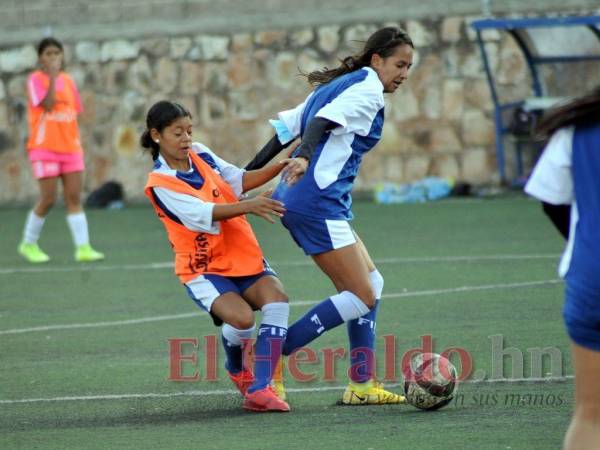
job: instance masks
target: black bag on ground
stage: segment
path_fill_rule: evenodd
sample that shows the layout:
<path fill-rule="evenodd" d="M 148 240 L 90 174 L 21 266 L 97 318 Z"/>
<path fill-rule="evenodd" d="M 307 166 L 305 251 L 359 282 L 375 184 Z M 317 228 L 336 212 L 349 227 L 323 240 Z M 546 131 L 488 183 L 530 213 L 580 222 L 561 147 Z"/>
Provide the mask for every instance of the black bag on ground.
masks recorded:
<path fill-rule="evenodd" d="M 114 181 L 110 181 L 105 183 L 97 189 L 90 193 L 84 205 L 89 208 L 106 208 L 115 203 L 122 203 L 123 199 L 123 189 L 120 183 Z"/>

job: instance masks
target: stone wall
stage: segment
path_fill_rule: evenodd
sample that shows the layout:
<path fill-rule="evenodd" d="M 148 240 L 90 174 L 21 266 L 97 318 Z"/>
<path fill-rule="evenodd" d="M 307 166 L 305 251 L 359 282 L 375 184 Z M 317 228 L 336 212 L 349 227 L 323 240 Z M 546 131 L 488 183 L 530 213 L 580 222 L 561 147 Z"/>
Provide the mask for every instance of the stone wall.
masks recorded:
<path fill-rule="evenodd" d="M 86 190 L 92 190 L 108 180 L 117 180 L 124 184 L 128 199 L 141 199 L 146 174 L 151 165 L 150 158 L 139 150 L 138 137 L 144 127 L 145 112 L 154 101 L 166 98 L 176 100 L 187 106 L 194 116 L 195 136 L 229 161 L 242 166 L 273 133 L 267 121 L 279 111 L 293 107 L 310 92 L 310 87 L 298 72 L 335 64 L 336 58 L 355 52 L 360 41 L 386 22 L 356 21 L 351 23 L 280 28 L 230 33 L 185 32 L 153 37 L 143 33 L 137 38 L 64 40 L 67 68 L 79 86 L 85 110 L 80 119 L 87 166 Z M 406 182 L 428 175 L 445 176 L 474 183 L 498 182 L 493 141 L 492 104 L 479 53 L 469 24 L 473 17 L 451 17 L 393 22 L 407 29 L 417 47 L 415 63 L 408 82 L 386 100 L 386 120 L 382 142 L 365 158 L 357 189 L 370 189 L 379 181 Z M 33 44 L 0 46 L 0 203 L 30 201 L 37 193 L 23 147 L 27 135 L 25 81 L 28 73 L 35 68 L 37 57 Z M 519 49 L 508 35 L 493 32 L 484 34 L 504 99 L 519 99 L 530 95 L 529 78 Z M 598 71 L 584 67 L 579 90 L 598 82 Z M 570 74 L 565 74 L 552 80 L 558 87 Z"/>

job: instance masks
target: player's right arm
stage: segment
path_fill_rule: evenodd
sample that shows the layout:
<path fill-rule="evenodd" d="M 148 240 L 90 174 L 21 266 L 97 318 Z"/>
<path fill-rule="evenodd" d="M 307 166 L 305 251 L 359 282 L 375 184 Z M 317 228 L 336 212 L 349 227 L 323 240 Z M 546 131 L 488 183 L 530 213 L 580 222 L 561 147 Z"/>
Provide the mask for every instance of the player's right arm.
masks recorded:
<path fill-rule="evenodd" d="M 219 204 L 214 206 L 213 213 L 213 220 L 223 220 L 246 214 L 254 214 L 274 224 L 273 216 L 282 217 L 285 212 L 284 204 L 269 197 L 273 190 L 268 190 L 251 199 L 241 201 L 237 203 L 227 204 Z"/>
<path fill-rule="evenodd" d="M 178 193 L 165 188 L 155 187 L 153 191 L 161 207 L 167 215 L 172 216 L 187 228 L 193 231 L 214 234 L 218 234 L 220 230 L 219 221 L 224 220 L 246 214 L 253 214 L 273 223 L 272 215 L 281 217 L 285 211 L 282 203 L 270 198 L 270 190 L 253 198 L 234 203 L 222 204 L 217 204 L 210 202 L 205 202 L 195 197 L 185 194 Z"/>
<path fill-rule="evenodd" d="M 44 70 L 50 79 L 46 95 L 41 102 L 41 104 L 45 111 L 49 112 L 53 109 L 56 102 L 56 93 L 55 88 L 56 80 L 60 72 L 60 61 L 54 60 L 50 63 L 49 67 L 45 67 Z"/>

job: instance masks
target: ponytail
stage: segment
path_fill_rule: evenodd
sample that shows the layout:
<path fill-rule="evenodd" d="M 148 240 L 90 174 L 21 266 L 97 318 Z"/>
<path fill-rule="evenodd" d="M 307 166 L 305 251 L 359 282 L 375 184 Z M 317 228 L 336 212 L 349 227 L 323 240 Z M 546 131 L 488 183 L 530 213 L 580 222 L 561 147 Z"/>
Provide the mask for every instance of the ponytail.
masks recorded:
<path fill-rule="evenodd" d="M 558 107 L 549 112 L 547 116 L 541 121 L 536 131 L 540 138 L 548 137 L 561 128 L 568 126 L 574 126 L 585 127 L 595 125 L 600 125 L 600 86 L 597 86 L 592 92 L 585 96 L 579 97 L 568 103 Z"/>
<path fill-rule="evenodd" d="M 336 68 L 330 69 L 326 67 L 320 70 L 316 70 L 307 74 L 302 72 L 312 86 L 326 83 L 342 75 L 370 66 L 372 55 L 377 54 L 384 58 L 390 56 L 394 52 L 396 48 L 402 45 L 408 45 L 414 49 L 414 45 L 409 35 L 402 29 L 395 27 L 386 27 L 377 31 L 370 36 L 366 42 L 363 51 L 357 55 L 349 56 L 340 60 L 340 65 Z"/>
<path fill-rule="evenodd" d="M 141 147 L 145 148 L 151 154 L 153 161 L 157 160 L 159 154 L 160 148 L 159 144 L 154 141 L 151 137 L 150 130 L 146 129 L 142 134 L 140 138 L 140 143 Z"/>

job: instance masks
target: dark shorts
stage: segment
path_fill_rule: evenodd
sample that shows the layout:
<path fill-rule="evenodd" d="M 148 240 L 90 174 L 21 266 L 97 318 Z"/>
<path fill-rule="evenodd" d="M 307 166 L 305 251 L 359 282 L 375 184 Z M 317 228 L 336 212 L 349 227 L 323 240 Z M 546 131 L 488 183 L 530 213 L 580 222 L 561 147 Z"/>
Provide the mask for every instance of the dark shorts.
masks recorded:
<path fill-rule="evenodd" d="M 567 277 L 565 301 L 563 312 L 564 321 L 570 338 L 577 344 L 583 347 L 600 352 L 600 286 L 594 286 L 595 283 L 587 283 Z"/>
<path fill-rule="evenodd" d="M 268 264 L 264 259 L 264 270 L 260 273 L 254 275 L 237 277 L 229 277 L 213 274 L 207 274 L 201 275 L 185 284 L 189 296 L 199 307 L 209 313 L 211 313 L 212 304 L 218 297 L 228 292 L 233 292 L 241 296 L 243 292 L 255 283 L 262 277 L 271 275 L 277 277 L 276 273 Z M 220 326 L 223 322 L 212 314 L 215 325 Z"/>
<path fill-rule="evenodd" d="M 314 255 L 351 245 L 357 242 L 353 230 L 348 221 L 344 220 L 316 219 L 289 211 L 287 211 L 281 220 L 283 225 L 287 228 L 297 245 L 302 248 L 307 255 Z"/>

